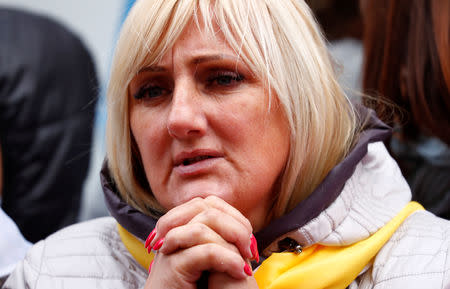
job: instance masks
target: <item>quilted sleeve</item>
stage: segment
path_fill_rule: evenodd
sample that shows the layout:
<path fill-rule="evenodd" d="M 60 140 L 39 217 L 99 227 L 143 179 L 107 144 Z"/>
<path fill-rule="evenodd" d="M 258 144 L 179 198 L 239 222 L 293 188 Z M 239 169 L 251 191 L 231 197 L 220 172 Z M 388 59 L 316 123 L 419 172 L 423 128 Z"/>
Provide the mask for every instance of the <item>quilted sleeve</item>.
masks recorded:
<path fill-rule="evenodd" d="M 414 214 L 408 218 L 379 253 L 376 258 L 372 268 L 373 288 L 378 289 L 400 288 L 417 289 L 450 289 L 450 221 L 439 218 L 428 212 L 422 211 Z"/>
<path fill-rule="evenodd" d="M 2 289 L 33 289 L 37 288 L 38 280 L 40 274 L 45 246 L 45 241 L 41 241 L 30 249 L 26 256 L 24 260 L 19 263 L 3 285 Z"/>

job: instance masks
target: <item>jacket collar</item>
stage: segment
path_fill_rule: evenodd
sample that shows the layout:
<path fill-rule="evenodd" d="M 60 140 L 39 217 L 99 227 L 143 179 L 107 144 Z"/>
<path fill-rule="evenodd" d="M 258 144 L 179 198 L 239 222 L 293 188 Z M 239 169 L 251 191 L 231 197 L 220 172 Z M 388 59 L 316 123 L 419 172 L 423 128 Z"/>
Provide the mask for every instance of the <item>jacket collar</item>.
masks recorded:
<path fill-rule="evenodd" d="M 352 175 L 357 165 L 367 153 L 369 144 L 375 142 L 382 141 L 391 135 L 391 129 L 377 118 L 373 111 L 358 106 L 360 116 L 363 118 L 368 117 L 369 128 L 360 133 L 359 139 L 353 150 L 344 158 L 344 160 L 331 170 L 324 180 L 310 196 L 299 204 L 291 211 L 285 215 L 273 221 L 267 226 L 255 234 L 258 242 L 258 248 L 261 253 L 273 242 L 279 237 L 302 227 L 310 221 L 315 218 L 332 203 L 336 200 L 343 188 L 345 183 Z M 140 239 L 145 240 L 148 234 L 152 231 L 158 221 L 154 218 L 146 215 L 129 205 L 120 197 L 108 170 L 106 162 L 105 162 L 101 171 L 101 183 L 104 193 L 106 204 L 111 214 L 117 221 L 122 226 L 128 231 Z"/>
<path fill-rule="evenodd" d="M 336 166 L 331 170 L 322 182 L 313 192 L 309 197 L 297 205 L 293 210 L 281 217 L 272 221 L 269 225 L 264 228 L 255 235 L 259 243 L 258 249 L 262 250 L 268 246 L 278 237 L 296 229 L 300 228 L 310 221 L 315 218 L 333 202 L 334 202 L 341 192 L 346 182 L 352 175 L 357 165 L 367 153 L 369 144 L 375 142 L 382 141 L 391 135 L 391 129 L 377 118 L 372 110 L 365 109 L 361 107 L 358 107 L 360 115 L 369 117 L 368 123 L 370 127 L 360 133 L 358 142 L 350 153 Z"/>
<path fill-rule="evenodd" d="M 145 240 L 150 232 L 153 230 L 156 225 L 157 220 L 150 216 L 144 214 L 127 203 L 121 198 L 110 174 L 106 161 L 105 161 L 100 173 L 101 183 L 107 207 L 110 213 L 122 227 L 140 239 Z"/>

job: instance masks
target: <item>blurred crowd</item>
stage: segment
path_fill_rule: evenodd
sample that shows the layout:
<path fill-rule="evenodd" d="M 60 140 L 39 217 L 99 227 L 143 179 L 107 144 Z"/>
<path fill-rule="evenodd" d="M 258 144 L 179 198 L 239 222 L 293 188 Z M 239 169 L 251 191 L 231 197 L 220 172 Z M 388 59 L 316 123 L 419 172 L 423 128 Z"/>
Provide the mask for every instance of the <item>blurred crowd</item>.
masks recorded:
<path fill-rule="evenodd" d="M 0 279 L 8 274 L 30 246 L 58 230 L 76 222 L 106 213 L 101 199 L 92 198 L 100 213 L 80 215 L 82 209 L 82 195 L 91 159 L 102 162 L 102 157 L 93 156 L 93 137 L 103 138 L 103 134 L 94 136 L 94 118 L 101 91 L 93 59 L 79 37 L 59 23 L 44 16 L 0 7 L 0 257 Z M 385 143 L 391 154 L 397 161 L 412 190 L 413 199 L 438 216 L 450 220 L 450 96 L 449 1 L 409 0 L 308 0 L 328 41 L 329 50 L 335 61 L 335 69 L 350 98 L 375 110 L 380 118 L 393 128 L 395 134 Z M 103 157 L 104 151 L 95 152 Z M 99 194 L 93 191 L 87 194 Z"/>

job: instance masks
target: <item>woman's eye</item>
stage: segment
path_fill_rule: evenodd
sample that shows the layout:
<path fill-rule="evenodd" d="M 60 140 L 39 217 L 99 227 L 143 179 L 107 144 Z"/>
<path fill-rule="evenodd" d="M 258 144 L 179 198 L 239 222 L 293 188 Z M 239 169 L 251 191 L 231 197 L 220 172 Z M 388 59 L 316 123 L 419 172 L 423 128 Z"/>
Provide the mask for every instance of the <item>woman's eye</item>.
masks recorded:
<path fill-rule="evenodd" d="M 168 93 L 168 90 L 162 87 L 155 85 L 148 85 L 141 87 L 138 92 L 134 95 L 134 98 L 138 100 L 141 99 L 146 99 L 146 98 L 150 99 L 159 97 L 164 95 Z"/>
<path fill-rule="evenodd" d="M 214 73 L 207 78 L 207 85 L 210 86 L 214 86 L 227 87 L 236 85 L 240 82 L 244 80 L 244 78 L 241 74 L 234 72 L 229 71 L 225 72 L 218 72 Z"/>

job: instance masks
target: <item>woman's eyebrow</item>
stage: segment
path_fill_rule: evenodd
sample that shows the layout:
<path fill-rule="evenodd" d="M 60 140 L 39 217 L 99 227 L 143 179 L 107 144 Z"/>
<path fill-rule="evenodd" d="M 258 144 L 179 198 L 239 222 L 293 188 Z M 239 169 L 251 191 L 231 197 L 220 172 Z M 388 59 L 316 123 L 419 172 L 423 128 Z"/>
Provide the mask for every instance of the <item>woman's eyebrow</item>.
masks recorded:
<path fill-rule="evenodd" d="M 211 55 L 207 55 L 195 57 L 194 58 L 192 61 L 192 63 L 196 65 L 199 64 L 206 62 L 222 60 L 226 59 L 227 60 L 231 60 L 240 61 L 240 58 L 238 57 L 226 54 L 213 54 Z"/>
<path fill-rule="evenodd" d="M 203 55 L 195 57 L 190 61 L 193 65 L 198 65 L 207 62 L 212 62 L 216 61 L 225 60 L 242 61 L 239 57 L 231 55 L 225 54 L 213 54 L 209 55 Z M 155 65 L 153 66 L 149 66 L 142 68 L 138 71 L 138 73 L 145 72 L 164 72 L 168 69 L 162 66 Z"/>
<path fill-rule="evenodd" d="M 146 66 L 148 67 L 141 68 L 138 72 L 138 74 L 142 72 L 147 72 L 145 71 L 154 72 L 162 72 L 167 71 L 167 69 L 163 67 L 159 66 Z"/>

